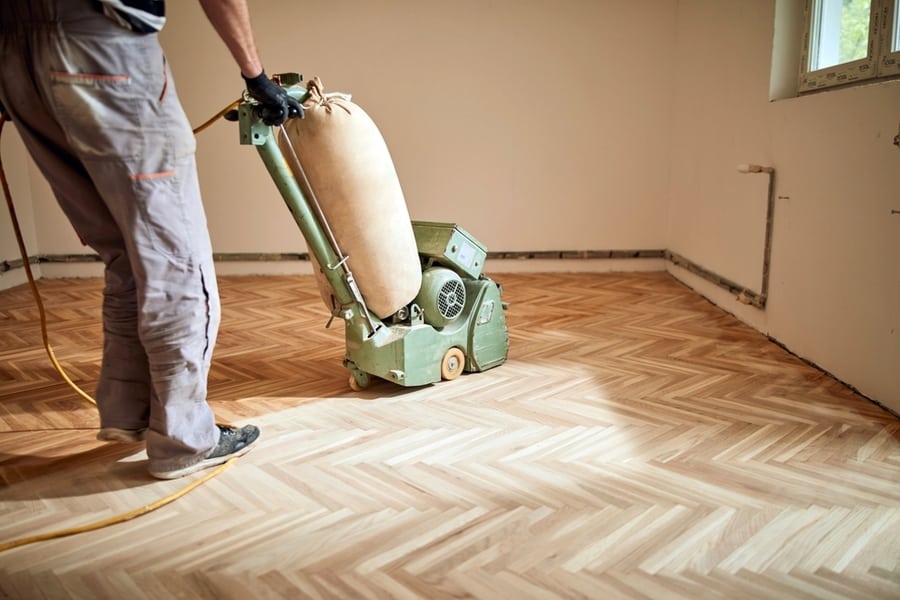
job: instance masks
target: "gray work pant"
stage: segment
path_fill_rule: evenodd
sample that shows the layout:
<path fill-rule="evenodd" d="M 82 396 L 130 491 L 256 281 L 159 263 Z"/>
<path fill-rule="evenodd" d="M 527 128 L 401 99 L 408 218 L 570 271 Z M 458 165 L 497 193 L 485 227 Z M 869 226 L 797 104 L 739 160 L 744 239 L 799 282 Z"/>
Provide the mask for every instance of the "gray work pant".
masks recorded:
<path fill-rule="evenodd" d="M 209 237 L 197 179 L 194 136 L 176 94 L 172 76 L 155 35 L 141 35 L 126 31 L 92 10 L 88 0 L 59 0 L 49 2 L 53 20 L 21 41 L 0 40 L 0 96 L 24 142 L 79 236 L 100 255 L 106 267 L 103 295 L 103 361 L 96 395 L 102 427 L 137 429 L 148 427 L 147 450 L 152 468 L 166 470 L 190 465 L 204 458 L 218 441 L 218 430 L 206 399 L 208 370 L 221 315 Z"/>

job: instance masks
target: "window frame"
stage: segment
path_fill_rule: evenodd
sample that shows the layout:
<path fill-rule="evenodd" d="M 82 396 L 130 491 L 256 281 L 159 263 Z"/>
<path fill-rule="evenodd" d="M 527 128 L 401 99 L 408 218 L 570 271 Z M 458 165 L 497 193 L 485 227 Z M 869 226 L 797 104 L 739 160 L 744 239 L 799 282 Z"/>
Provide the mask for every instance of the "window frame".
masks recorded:
<path fill-rule="evenodd" d="M 880 34 L 881 40 L 880 55 L 877 65 L 877 76 L 884 77 L 895 75 L 900 75 L 900 0 L 882 0 L 881 21 L 883 30 Z M 894 41 L 898 41 L 897 48 L 894 49 Z"/>
<path fill-rule="evenodd" d="M 828 88 L 892 77 L 900 75 L 900 50 L 893 50 L 893 43 L 899 27 L 900 0 L 871 0 L 867 56 L 861 59 L 815 70 L 809 70 L 810 58 L 817 52 L 814 21 L 818 17 L 816 9 L 820 0 L 804 0 L 802 48 L 798 92 L 802 94 Z"/>

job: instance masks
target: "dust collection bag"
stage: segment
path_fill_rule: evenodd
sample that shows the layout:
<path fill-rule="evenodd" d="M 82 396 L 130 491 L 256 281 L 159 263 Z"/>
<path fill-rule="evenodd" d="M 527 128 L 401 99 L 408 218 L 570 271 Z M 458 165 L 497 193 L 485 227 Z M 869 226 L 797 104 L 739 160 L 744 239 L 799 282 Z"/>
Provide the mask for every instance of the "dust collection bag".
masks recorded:
<path fill-rule="evenodd" d="M 285 124 L 285 132 L 297 155 L 313 191 L 343 254 L 349 257 L 348 264 L 369 310 L 380 318 L 388 317 L 414 299 L 421 285 L 421 268 L 410 218 L 398 177 L 385 141 L 372 119 L 345 94 L 325 94 L 320 79 L 308 82 L 309 98 L 303 103 L 305 114 L 304 119 L 290 119 Z M 330 311 L 335 303 L 331 288 L 314 256 L 310 253 L 317 282 L 323 300 Z M 281 135 L 277 141 L 286 157 L 291 151 Z"/>

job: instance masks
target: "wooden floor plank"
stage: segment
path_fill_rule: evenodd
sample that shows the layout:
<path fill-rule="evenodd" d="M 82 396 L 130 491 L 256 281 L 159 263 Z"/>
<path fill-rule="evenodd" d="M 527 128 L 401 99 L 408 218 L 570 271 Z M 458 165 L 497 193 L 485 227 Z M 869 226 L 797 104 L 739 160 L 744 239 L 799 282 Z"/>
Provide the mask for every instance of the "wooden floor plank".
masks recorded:
<path fill-rule="evenodd" d="M 312 276 L 221 277 L 223 321 L 210 378 L 210 401 L 221 421 L 258 423 L 264 432 L 257 448 L 217 477 L 161 510 L 108 528 L 0 552 L 0 597 L 203 598 L 512 598 L 900 598 L 900 421 L 661 273 L 603 274 L 495 274 L 503 285 L 511 343 L 509 360 L 499 368 L 431 386 L 407 390 L 382 381 L 359 393 L 348 389 L 341 327 L 324 328 L 328 318 Z M 143 447 L 97 443 L 95 409 L 61 383 L 42 348 L 38 314 L 26 286 L 0 293 L 0 542 L 126 513 L 176 492 L 192 480 L 156 481 L 147 476 Z M 75 381 L 91 392 L 100 368 L 100 280 L 41 280 L 54 352 Z"/>

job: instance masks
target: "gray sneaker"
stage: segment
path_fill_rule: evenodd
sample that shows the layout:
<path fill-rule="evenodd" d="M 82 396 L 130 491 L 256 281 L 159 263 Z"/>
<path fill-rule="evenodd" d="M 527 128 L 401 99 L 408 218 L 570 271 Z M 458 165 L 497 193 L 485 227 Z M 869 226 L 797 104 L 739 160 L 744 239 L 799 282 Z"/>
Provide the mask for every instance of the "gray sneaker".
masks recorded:
<path fill-rule="evenodd" d="M 259 428 L 253 425 L 246 425 L 240 428 L 229 426 L 217 425 L 219 432 L 219 442 L 205 458 L 194 464 L 172 470 L 162 471 L 150 469 L 150 474 L 154 477 L 161 479 L 176 479 L 204 469 L 219 465 L 231 459 L 242 455 L 250 450 L 254 442 L 258 439 L 260 432 Z"/>

